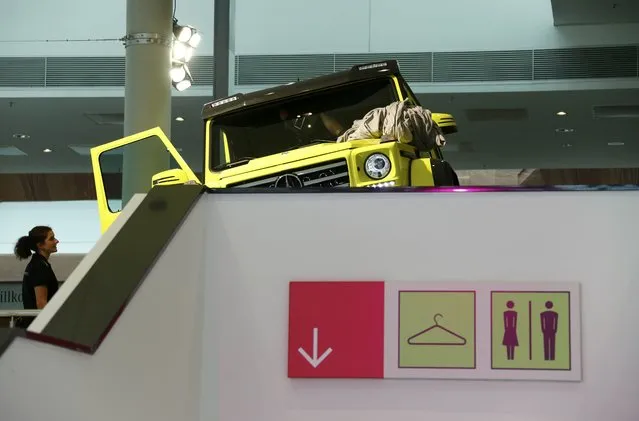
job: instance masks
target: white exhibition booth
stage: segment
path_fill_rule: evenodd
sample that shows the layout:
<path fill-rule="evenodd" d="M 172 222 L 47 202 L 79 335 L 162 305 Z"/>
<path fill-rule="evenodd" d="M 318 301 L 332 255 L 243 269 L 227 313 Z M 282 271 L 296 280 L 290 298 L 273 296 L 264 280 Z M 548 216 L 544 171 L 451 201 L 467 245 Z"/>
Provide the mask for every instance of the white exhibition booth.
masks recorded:
<path fill-rule="evenodd" d="M 635 243 L 639 235 L 639 191 L 569 192 L 534 192 L 429 193 L 417 192 L 336 193 L 203 194 L 96 353 L 89 355 L 18 337 L 0 358 L 0 420 L 5 421 L 45 420 L 52 421 L 174 420 L 263 421 L 414 421 L 418 419 L 444 421 L 636 421 L 638 415 L 639 337 L 632 334 L 638 322 L 639 260 Z M 326 326 L 306 329 L 308 342 L 289 344 L 290 319 L 289 291 L 294 282 L 367 282 L 384 286 L 382 295 L 359 296 L 347 288 L 333 295 L 319 292 L 309 305 L 332 316 L 333 326 L 369 326 L 372 321 L 362 310 L 365 302 L 383 303 L 384 312 L 372 317 L 386 324 L 386 331 L 370 344 L 365 337 L 355 355 L 368 362 L 383 341 L 385 370 L 367 378 L 297 378 L 289 360 L 314 361 L 318 371 L 340 358 L 340 340 Z M 441 365 L 408 377 L 386 375 L 397 357 L 409 363 L 420 359 L 395 341 L 388 316 L 402 306 L 389 291 L 395 284 L 407 291 L 428 289 L 472 292 L 473 311 L 441 311 L 434 321 L 458 333 L 455 345 L 472 346 L 473 366 L 455 367 L 455 360 L 439 355 Z M 556 349 L 558 363 L 539 353 L 532 333 L 540 321 L 541 304 L 559 314 Z M 508 296 L 497 306 L 492 285 L 508 291 L 569 291 L 571 300 L 553 307 L 529 294 Z M 522 370 L 510 370 L 508 375 L 494 376 L 495 365 L 513 364 L 499 346 L 517 344 L 515 358 L 530 355 Z M 505 323 L 508 310 L 519 311 L 519 336 L 515 342 L 490 332 Z M 453 330 L 456 316 L 468 313 L 474 316 L 474 331 Z M 104 248 L 105 236 L 83 260 L 89 261 Z M 347 372 L 360 362 L 350 360 L 344 366 Z M 459 361 L 470 361 L 471 354 L 459 354 Z M 410 344 L 420 344 L 418 328 Z M 563 377 L 550 367 L 565 369 Z M 434 324 L 429 315 L 423 327 Z"/>

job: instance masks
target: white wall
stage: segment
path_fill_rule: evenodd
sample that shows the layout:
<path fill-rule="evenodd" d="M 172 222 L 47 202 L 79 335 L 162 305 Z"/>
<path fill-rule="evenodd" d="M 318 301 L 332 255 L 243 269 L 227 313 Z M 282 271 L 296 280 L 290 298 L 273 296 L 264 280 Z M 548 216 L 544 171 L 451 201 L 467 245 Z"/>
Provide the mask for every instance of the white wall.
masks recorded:
<path fill-rule="evenodd" d="M 206 278 L 201 270 L 204 259 L 204 232 L 201 228 L 204 222 L 206 202 L 193 208 L 187 222 L 183 224 L 130 302 L 97 352 L 92 356 L 24 339 L 18 339 L 0 358 L 0 420 L 5 421 L 45 420 L 50 421 L 108 421 L 123 420 L 156 421 L 196 420 L 198 397 L 201 324 L 201 303 L 202 280 Z M 69 279 L 33 324 L 31 328 L 40 323 L 41 318 L 51 316 L 48 312 L 62 301 L 75 282 Z M 94 261 L 103 247 L 96 247 L 79 266 L 86 266 L 87 262 Z M 37 394 L 38 404 L 29 404 Z"/>
<path fill-rule="evenodd" d="M 639 42 L 639 25 L 554 27 L 550 0 L 494 0 L 486 3 L 473 0 L 424 1 L 420 0 L 350 0 L 344 3 L 337 0 L 314 1 L 306 0 L 235 0 L 235 49 L 238 54 L 360 53 L 370 52 L 440 51 L 539 48 L 595 44 L 623 44 Z M 126 0 L 94 1 L 65 0 L 61 1 L 22 0 L 3 3 L 2 20 L 0 27 L 0 56 L 117 55 L 124 55 L 124 46 L 119 42 L 68 42 L 64 43 L 28 42 L 7 42 L 28 40 L 118 38 L 125 34 Z M 190 23 L 202 32 L 204 38 L 197 52 L 209 55 L 213 53 L 213 0 L 177 1 L 176 15 L 181 23 Z"/>
<path fill-rule="evenodd" d="M 61 39 L 119 38 L 125 34 L 125 0 L 107 1 L 86 1 L 72 0 L 56 1 L 23 0 L 19 1 L 3 2 L 3 17 L 0 29 L 0 37 L 3 41 L 0 51 L 0 55 L 23 56 L 91 55 L 124 55 L 122 43 L 114 42 L 89 43 L 83 42 L 53 43 L 23 43 L 10 41 Z"/>
<path fill-rule="evenodd" d="M 374 51 L 388 52 L 399 51 L 461 51 L 554 48 L 587 45 L 625 44 L 639 41 L 639 25 L 617 25 L 583 26 L 568 28 L 558 28 L 554 26 L 550 0 L 492 0 L 488 2 L 472 0 L 454 0 L 431 2 L 416 0 L 401 0 L 401 7 L 397 7 L 398 3 L 381 0 L 372 0 L 371 19 L 373 27 L 371 44 Z"/>
<path fill-rule="evenodd" d="M 124 47 L 121 42 L 8 42 L 29 40 L 76 39 L 121 38 L 126 33 L 126 0 L 91 1 L 71 0 L 54 1 L 48 0 L 22 0 L 2 2 L 2 25 L 0 25 L 0 56 L 46 56 L 83 55 L 94 56 L 125 55 Z M 198 49 L 201 54 L 213 54 L 213 0 L 195 0 L 183 1 L 177 0 L 176 16 L 180 23 L 192 25 L 202 31 L 203 41 Z M 172 0 L 156 0 L 168 3 Z"/>
<path fill-rule="evenodd" d="M 406 194 L 342 194 L 224 195 L 209 196 L 207 274 L 203 356 L 202 421 L 214 418 L 221 421 L 268 420 L 320 421 L 325 420 L 413 421 L 419 419 L 446 421 L 510 421 L 514 420 L 579 421 L 636 421 L 638 412 L 639 338 L 630 333 L 639 322 L 637 307 L 639 263 L 634 245 L 639 233 L 636 217 L 639 207 L 638 192 L 550 193 Z M 573 281 L 581 282 L 583 383 L 509 381 L 361 380 L 287 379 L 288 282 L 293 280 L 511 281 Z"/>
<path fill-rule="evenodd" d="M 12 254 L 0 254 L 0 310 L 19 309 L 23 309 L 22 294 L 22 278 L 28 261 L 20 261 Z M 56 276 L 59 281 L 64 281 L 77 266 L 85 254 L 65 254 L 52 255 L 50 261 L 54 269 Z"/>
<path fill-rule="evenodd" d="M 261 0 L 237 0 L 235 8 L 235 54 L 297 54 L 367 52 L 369 48 L 369 0 L 350 0 L 346 2 L 338 0 L 311 1 L 281 0 L 265 1 Z"/>
<path fill-rule="evenodd" d="M 639 236 L 637 192 L 425 194 L 418 193 L 338 194 L 222 194 L 203 197 L 148 276 L 97 353 L 91 356 L 19 339 L 0 357 L 0 405 L 3 421 L 46 419 L 53 421 L 134 419 L 142 421 L 186 420 L 345 421 L 365 419 L 371 421 L 431 419 L 441 421 L 601 421 L 636 421 L 639 338 L 632 333 L 639 321 L 635 308 L 639 289 L 635 239 Z M 288 281 L 309 279 L 317 280 L 496 281 L 573 281 L 581 282 L 583 382 L 376 380 L 292 380 L 287 378 Z M 40 405 L 23 404 L 36 395 Z M 40 361 L 37 366 L 23 361 Z"/>
<path fill-rule="evenodd" d="M 34 225 L 46 225 L 51 226 L 60 242 L 57 253 L 86 253 L 93 247 L 100 234 L 100 227 L 97 203 L 91 199 L 86 201 L 18 202 L 0 202 L 0 254 L 12 254 L 15 243 L 21 236 L 26 235 Z"/>
<path fill-rule="evenodd" d="M 236 0 L 236 54 L 348 53 L 375 52 L 458 51 L 545 48 L 587 45 L 625 44 L 639 42 L 639 25 L 620 25 L 582 26 L 567 28 L 554 28 L 550 0 L 494 0 L 487 2 L 472 0 L 425 1 L 421 0 L 352 0 L 348 2 L 329 0 L 322 2 L 287 0 Z"/>

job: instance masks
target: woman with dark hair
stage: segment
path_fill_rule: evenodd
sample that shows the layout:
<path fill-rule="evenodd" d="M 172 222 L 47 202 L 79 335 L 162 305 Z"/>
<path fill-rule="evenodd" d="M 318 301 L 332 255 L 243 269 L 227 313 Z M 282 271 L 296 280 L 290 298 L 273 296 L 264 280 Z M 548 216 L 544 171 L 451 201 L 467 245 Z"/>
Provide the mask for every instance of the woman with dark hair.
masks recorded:
<path fill-rule="evenodd" d="M 36 226 L 29 231 L 28 235 L 19 238 L 13 251 L 18 259 L 23 260 L 31 257 L 23 275 L 22 288 L 23 305 L 24 309 L 42 309 L 58 290 L 58 281 L 49 261 L 50 254 L 57 252 L 57 246 L 58 242 L 53 231 L 49 226 Z M 17 326 L 25 328 L 33 321 L 33 317 L 25 317 L 18 321 Z"/>

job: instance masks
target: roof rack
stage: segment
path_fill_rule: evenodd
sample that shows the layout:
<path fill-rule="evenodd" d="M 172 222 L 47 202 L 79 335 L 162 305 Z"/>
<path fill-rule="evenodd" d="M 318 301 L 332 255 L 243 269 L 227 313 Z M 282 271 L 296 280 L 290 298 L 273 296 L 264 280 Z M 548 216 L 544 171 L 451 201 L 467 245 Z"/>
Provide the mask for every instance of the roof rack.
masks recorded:
<path fill-rule="evenodd" d="M 205 103 L 202 112 L 202 118 L 205 120 L 247 107 L 275 101 L 304 94 L 310 91 L 317 91 L 355 82 L 395 75 L 399 75 L 399 66 L 396 60 L 385 60 L 355 65 L 348 69 L 308 79 L 280 85 L 248 93 L 239 93 Z"/>

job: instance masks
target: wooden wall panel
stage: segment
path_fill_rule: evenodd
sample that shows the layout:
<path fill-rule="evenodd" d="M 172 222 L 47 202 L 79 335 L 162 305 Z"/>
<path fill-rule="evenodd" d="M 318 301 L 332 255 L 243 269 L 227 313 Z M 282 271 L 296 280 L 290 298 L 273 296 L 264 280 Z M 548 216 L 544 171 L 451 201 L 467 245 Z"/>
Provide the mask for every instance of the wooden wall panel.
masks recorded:
<path fill-rule="evenodd" d="M 620 168 L 616 169 L 537 169 L 520 184 L 532 186 L 555 185 L 615 185 L 626 184 L 635 185 L 639 184 L 639 169 L 635 168 Z"/>
<path fill-rule="evenodd" d="M 0 201 L 53 201 L 76 200 L 96 200 L 93 173 L 48 173 L 46 174 L 0 174 Z M 532 186 L 553 185 L 573 185 L 577 184 L 594 185 L 639 184 L 639 168 L 621 168 L 619 169 L 540 169 L 521 172 L 518 176 L 519 184 Z M 121 174 L 105 174 L 105 183 L 109 188 L 109 198 L 115 198 L 121 197 Z M 479 184 L 484 183 L 488 185 L 497 184 L 505 184 L 503 179 L 482 179 Z M 475 179 L 469 184 L 478 185 Z M 513 178 L 513 183 L 505 183 L 509 185 L 516 183 Z"/>
<path fill-rule="evenodd" d="M 78 200 L 96 200 L 93 173 L 43 173 L 41 174 L 0 174 L 0 201 L 55 201 Z M 121 186 L 121 174 L 105 174 L 106 182 L 111 186 Z M 120 192 L 112 192 L 112 194 L 120 194 Z"/>

